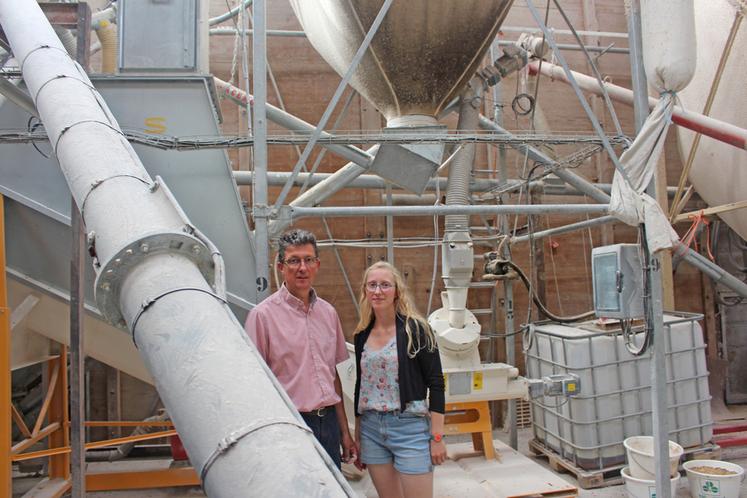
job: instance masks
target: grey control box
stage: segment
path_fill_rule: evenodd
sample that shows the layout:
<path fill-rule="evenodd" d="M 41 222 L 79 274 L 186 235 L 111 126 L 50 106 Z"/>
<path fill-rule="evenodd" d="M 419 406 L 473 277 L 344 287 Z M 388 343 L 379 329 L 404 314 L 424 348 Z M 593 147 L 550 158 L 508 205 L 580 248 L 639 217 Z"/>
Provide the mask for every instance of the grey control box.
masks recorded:
<path fill-rule="evenodd" d="M 628 319 L 644 317 L 643 298 L 643 274 L 639 246 L 635 244 L 616 244 L 592 249 L 592 275 L 595 311 L 597 316 L 601 318 Z"/>

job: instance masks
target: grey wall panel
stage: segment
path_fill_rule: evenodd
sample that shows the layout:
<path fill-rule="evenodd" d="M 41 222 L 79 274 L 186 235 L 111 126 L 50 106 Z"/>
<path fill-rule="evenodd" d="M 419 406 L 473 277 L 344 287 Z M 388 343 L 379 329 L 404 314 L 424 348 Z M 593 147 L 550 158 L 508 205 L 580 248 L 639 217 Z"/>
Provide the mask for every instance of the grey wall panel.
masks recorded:
<path fill-rule="evenodd" d="M 140 158 L 152 177 L 159 175 L 164 179 L 191 221 L 213 241 L 224 256 L 227 270 L 227 285 L 234 308 L 242 319 L 249 302 L 255 302 L 256 294 L 254 252 L 246 220 L 225 150 L 166 151 L 144 146 L 135 146 Z M 205 78 L 199 77 L 99 77 L 93 79 L 123 129 L 183 136 L 220 135 L 217 118 Z M 30 144 L 0 144 L 0 192 L 60 223 L 69 223 L 70 195 L 56 161 L 44 157 Z M 0 108 L 0 129 L 22 129 L 27 127 L 29 115 L 7 100 Z M 36 220 L 24 229 L 29 232 L 35 225 L 38 229 L 39 248 L 59 247 L 58 232 L 53 230 L 46 241 L 48 227 L 42 228 Z M 48 280 L 62 284 L 59 275 L 67 271 L 67 261 L 63 269 L 54 267 L 59 261 L 54 258 L 37 262 L 50 276 Z M 44 152 L 49 152 L 49 143 L 36 144 Z M 51 256 L 46 253 L 33 254 L 34 258 L 43 258 Z"/>

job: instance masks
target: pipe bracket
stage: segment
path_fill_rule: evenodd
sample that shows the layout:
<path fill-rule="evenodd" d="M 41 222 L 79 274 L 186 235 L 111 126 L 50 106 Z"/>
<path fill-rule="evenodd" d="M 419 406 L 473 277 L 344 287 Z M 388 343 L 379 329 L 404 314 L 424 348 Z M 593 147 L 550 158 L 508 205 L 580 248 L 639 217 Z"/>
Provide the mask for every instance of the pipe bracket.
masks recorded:
<path fill-rule="evenodd" d="M 151 188 L 152 186 L 146 179 L 139 176 L 128 174 L 115 174 L 113 175 L 96 181 L 91 184 L 91 188 L 87 191 L 79 208 L 82 217 L 85 224 L 85 209 L 86 203 L 91 193 L 97 188 L 107 181 L 116 178 L 129 177 L 138 180 Z"/>
<path fill-rule="evenodd" d="M 208 473 L 211 467 L 222 454 L 226 452 L 243 438 L 254 432 L 273 425 L 291 425 L 313 435 L 313 433 L 307 426 L 303 425 L 296 420 L 282 420 L 275 419 L 271 420 L 263 420 L 241 428 L 232 432 L 219 441 L 217 447 L 210 455 L 205 462 L 199 474 L 203 487 Z"/>
<path fill-rule="evenodd" d="M 133 320 L 131 328 L 132 337 L 135 347 L 139 349 L 136 338 L 136 328 L 139 320 L 144 313 L 150 309 L 152 305 L 156 303 L 160 299 L 171 294 L 184 291 L 193 291 L 205 293 L 215 298 L 225 304 L 228 304 L 227 300 L 213 292 L 210 291 L 203 288 L 195 287 L 184 287 L 180 288 L 172 289 L 163 292 L 157 296 L 145 299 Z"/>

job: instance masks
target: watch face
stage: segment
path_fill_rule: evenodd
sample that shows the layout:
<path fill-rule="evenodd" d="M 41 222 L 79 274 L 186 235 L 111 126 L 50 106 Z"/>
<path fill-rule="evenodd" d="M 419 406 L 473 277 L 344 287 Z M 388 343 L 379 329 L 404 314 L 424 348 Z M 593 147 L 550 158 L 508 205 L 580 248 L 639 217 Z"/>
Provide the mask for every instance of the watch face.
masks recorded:
<path fill-rule="evenodd" d="M 438 434 L 434 434 L 430 436 L 433 441 L 440 442 L 442 439 L 442 435 Z"/>

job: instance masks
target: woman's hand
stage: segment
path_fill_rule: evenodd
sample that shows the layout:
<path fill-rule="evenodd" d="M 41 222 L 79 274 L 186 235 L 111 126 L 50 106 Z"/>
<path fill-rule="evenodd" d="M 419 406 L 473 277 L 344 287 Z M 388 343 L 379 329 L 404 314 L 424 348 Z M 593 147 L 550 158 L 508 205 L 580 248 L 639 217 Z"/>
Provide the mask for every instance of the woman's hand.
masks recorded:
<path fill-rule="evenodd" d="M 356 468 L 361 471 L 365 470 L 366 466 L 361 460 L 361 450 L 360 446 L 361 442 L 361 433 L 360 422 L 358 418 L 356 418 L 355 431 L 355 439 L 356 457 L 353 463 Z"/>
<path fill-rule="evenodd" d="M 431 440 L 430 445 L 430 450 L 432 462 L 435 465 L 440 465 L 445 462 L 447 457 L 446 446 L 443 440 L 439 441 Z"/>

